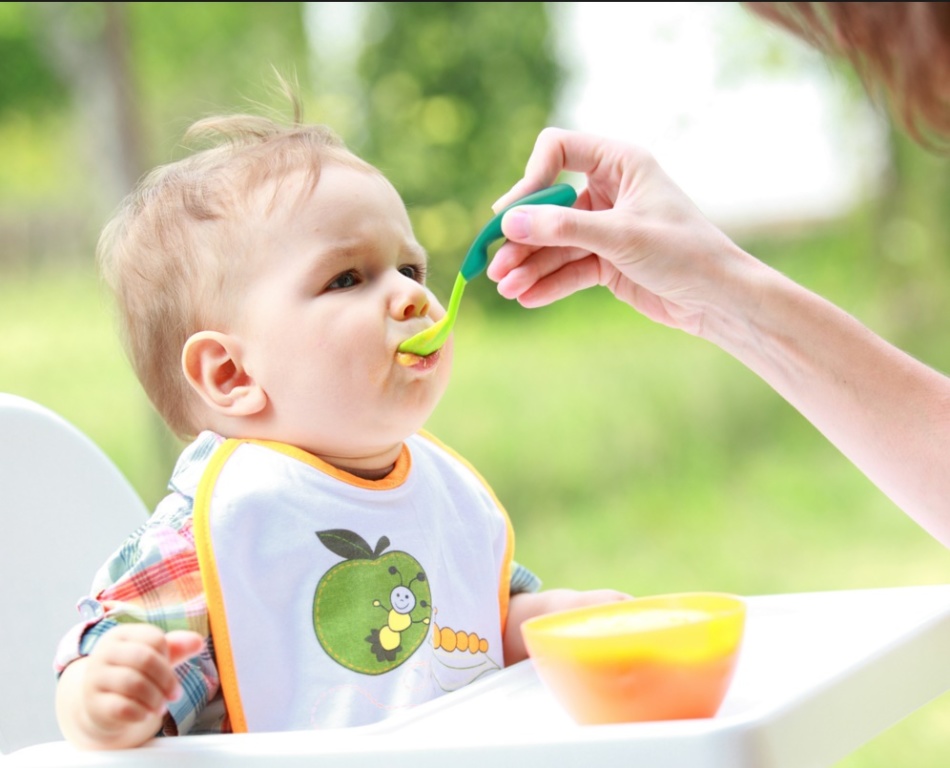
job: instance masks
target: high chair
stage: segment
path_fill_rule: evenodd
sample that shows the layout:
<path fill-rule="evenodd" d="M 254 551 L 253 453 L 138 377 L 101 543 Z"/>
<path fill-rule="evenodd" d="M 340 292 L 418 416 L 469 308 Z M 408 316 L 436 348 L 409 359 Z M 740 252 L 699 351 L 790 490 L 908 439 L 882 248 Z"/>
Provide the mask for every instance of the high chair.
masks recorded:
<path fill-rule="evenodd" d="M 2 509 L 0 548 L 0 693 L 0 755 L 28 746 L 61 739 L 54 712 L 55 676 L 52 663 L 57 641 L 80 617 L 74 607 L 78 599 L 88 593 L 93 575 L 121 541 L 147 518 L 146 506 L 116 466 L 88 437 L 55 413 L 22 397 L 0 393 L 0 494 Z"/>
<path fill-rule="evenodd" d="M 928 702 L 950 691 L 950 584 L 747 597 L 748 623 L 736 675 L 720 711 L 713 718 L 590 726 L 575 724 L 543 687 L 528 659 L 462 689 L 372 725 L 322 731 L 200 735 L 154 740 L 137 749 L 85 753 L 64 741 L 55 722 L 53 656 L 58 639 L 79 617 L 72 607 L 89 589 L 92 576 L 120 541 L 147 519 L 148 510 L 120 472 L 95 444 L 56 414 L 23 398 L 0 393 L 0 490 L 3 514 L 0 538 L 0 704 L 0 765 L 7 768 L 161 768 L 169 764 L 210 768 L 294 768 L 325 763 L 360 768 L 424 768 L 532 765 L 566 768 L 589 764 L 654 768 L 830 768 L 854 750 Z"/>

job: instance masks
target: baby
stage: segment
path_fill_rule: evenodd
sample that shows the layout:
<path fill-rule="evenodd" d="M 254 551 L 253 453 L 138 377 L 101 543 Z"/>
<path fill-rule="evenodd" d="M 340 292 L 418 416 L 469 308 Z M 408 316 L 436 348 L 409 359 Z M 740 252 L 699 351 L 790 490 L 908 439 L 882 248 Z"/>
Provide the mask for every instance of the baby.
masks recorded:
<path fill-rule="evenodd" d="M 397 346 L 444 315 L 444 310 L 425 286 L 427 255 L 414 236 L 401 196 L 378 170 L 356 156 L 326 127 L 233 114 L 199 121 L 187 136 L 213 139 L 210 147 L 150 173 L 105 228 L 97 250 L 101 269 L 116 298 L 127 353 L 148 396 L 171 429 L 188 442 L 170 478 L 169 491 L 148 521 L 126 541 L 96 576 L 91 596 L 80 602 L 81 622 L 62 640 L 57 657 L 57 713 L 64 736 L 84 749 L 137 747 L 155 735 L 327 728 L 367 724 L 466 685 L 495 670 L 527 658 L 519 628 L 525 619 L 545 612 L 628 597 L 613 591 L 540 590 L 536 577 L 514 561 L 514 533 L 504 508 L 473 466 L 422 429 L 449 383 L 452 340 L 436 353 L 406 361 Z"/>

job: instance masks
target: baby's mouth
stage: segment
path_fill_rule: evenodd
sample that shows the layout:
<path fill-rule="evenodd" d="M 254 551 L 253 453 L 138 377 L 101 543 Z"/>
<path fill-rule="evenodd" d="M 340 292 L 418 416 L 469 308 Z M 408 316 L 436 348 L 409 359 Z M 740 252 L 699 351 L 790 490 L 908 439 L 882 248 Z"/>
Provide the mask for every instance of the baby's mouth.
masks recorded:
<path fill-rule="evenodd" d="M 429 369 L 437 363 L 440 356 L 440 351 L 438 350 L 426 356 L 422 356 L 406 352 L 396 352 L 396 360 L 401 366 L 416 368 L 423 370 Z"/>

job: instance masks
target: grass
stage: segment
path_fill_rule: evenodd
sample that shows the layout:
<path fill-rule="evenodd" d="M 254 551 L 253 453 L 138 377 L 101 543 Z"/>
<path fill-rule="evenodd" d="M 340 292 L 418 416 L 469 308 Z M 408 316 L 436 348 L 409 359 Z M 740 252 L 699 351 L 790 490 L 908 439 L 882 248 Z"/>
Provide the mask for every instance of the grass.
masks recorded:
<path fill-rule="evenodd" d="M 640 595 L 702 588 L 754 594 L 943 583 L 950 555 L 888 501 L 815 430 L 752 374 L 708 344 L 648 322 L 596 291 L 531 313 L 489 298 L 467 304 L 456 335 L 456 363 L 450 388 L 428 427 L 472 461 L 505 502 L 518 533 L 518 558 L 541 576 L 547 586 L 612 587 Z M 115 340 L 108 308 L 89 270 L 49 270 L 0 276 L 0 390 L 33 398 L 76 424 L 109 454 L 151 506 L 161 495 L 175 454 L 142 395 Z M 840 763 L 847 768 L 944 766 L 950 760 L 950 697 L 916 713 Z M 822 252 L 788 266 L 855 307 L 871 306 L 874 285 L 847 283 L 839 269 L 829 272 Z M 938 349 L 923 334 L 911 335 L 924 349 Z"/>

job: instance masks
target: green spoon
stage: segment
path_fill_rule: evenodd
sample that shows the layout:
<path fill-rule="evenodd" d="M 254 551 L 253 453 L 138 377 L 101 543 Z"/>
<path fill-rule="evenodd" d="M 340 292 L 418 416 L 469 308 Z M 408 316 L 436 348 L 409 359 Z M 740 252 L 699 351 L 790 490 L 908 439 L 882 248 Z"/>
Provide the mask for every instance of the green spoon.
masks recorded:
<path fill-rule="evenodd" d="M 458 309 L 466 284 L 486 268 L 488 261 L 488 248 L 491 243 L 504 237 L 501 227 L 501 220 L 505 213 L 512 208 L 524 205 L 554 204 L 569 207 L 575 202 L 577 195 L 572 185 L 561 183 L 535 192 L 509 205 L 491 219 L 476 237 L 463 261 L 452 291 L 445 316 L 427 329 L 402 342 L 398 348 L 399 352 L 425 357 L 440 349 L 448 339 L 457 317 Z"/>

